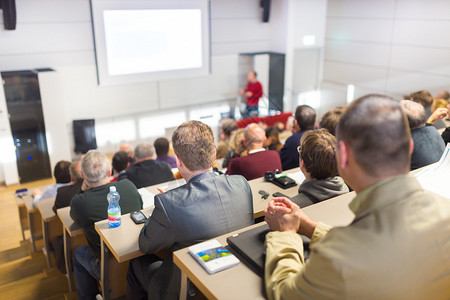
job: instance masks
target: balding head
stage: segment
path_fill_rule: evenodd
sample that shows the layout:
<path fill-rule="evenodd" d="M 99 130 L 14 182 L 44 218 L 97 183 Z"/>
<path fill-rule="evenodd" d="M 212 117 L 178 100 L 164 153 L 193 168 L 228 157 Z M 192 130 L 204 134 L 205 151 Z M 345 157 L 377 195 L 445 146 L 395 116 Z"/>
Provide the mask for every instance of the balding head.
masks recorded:
<path fill-rule="evenodd" d="M 402 100 L 401 103 L 407 117 L 410 129 L 412 130 L 424 126 L 426 122 L 426 115 L 424 107 L 420 104 L 409 100 Z"/>
<path fill-rule="evenodd" d="M 263 148 L 263 144 L 266 139 L 265 130 L 259 125 L 255 123 L 251 123 L 245 128 L 244 135 L 244 140 L 247 150 L 250 151 L 254 149 L 258 149 Z"/>
<path fill-rule="evenodd" d="M 379 178 L 407 173 L 410 165 L 410 144 L 411 136 L 406 117 L 399 102 L 389 97 L 383 95 L 371 94 L 362 97 L 352 102 L 348 107 L 338 123 L 336 134 L 339 146 L 342 142 L 349 147 L 356 163 L 367 175 L 375 178 Z M 351 175 L 351 170 L 347 173 Z M 339 164 L 340 168 L 344 167 Z M 353 180 L 361 180 L 357 178 Z"/>
<path fill-rule="evenodd" d="M 133 157 L 134 153 L 133 148 L 130 144 L 126 143 L 122 143 L 120 146 L 119 151 L 123 151 L 123 152 L 127 153 L 128 157 Z"/>

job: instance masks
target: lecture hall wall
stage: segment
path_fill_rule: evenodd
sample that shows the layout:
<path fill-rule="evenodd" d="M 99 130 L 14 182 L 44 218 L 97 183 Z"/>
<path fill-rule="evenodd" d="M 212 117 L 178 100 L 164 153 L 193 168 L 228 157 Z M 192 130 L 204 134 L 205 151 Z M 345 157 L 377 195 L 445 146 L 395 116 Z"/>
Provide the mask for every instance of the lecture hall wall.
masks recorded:
<path fill-rule="evenodd" d="M 370 93 L 379 93 L 391 95 L 398 98 L 411 92 L 426 89 L 436 95 L 442 89 L 450 90 L 450 0 L 384 0 L 370 1 L 348 0 L 329 0 L 327 10 L 327 20 L 322 88 L 326 98 L 345 99 L 348 84 L 355 84 L 355 97 Z"/>

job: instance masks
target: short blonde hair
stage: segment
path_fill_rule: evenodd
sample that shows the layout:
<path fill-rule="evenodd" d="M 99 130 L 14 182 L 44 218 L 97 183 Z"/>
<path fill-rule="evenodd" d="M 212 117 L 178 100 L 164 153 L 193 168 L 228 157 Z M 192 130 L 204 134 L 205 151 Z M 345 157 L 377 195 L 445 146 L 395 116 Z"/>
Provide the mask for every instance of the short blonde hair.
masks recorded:
<path fill-rule="evenodd" d="M 174 132 L 172 138 L 173 149 L 175 153 L 190 171 L 205 170 L 212 167 L 214 161 L 215 147 L 213 133 L 209 126 L 199 121 L 187 121 L 180 125 Z"/>

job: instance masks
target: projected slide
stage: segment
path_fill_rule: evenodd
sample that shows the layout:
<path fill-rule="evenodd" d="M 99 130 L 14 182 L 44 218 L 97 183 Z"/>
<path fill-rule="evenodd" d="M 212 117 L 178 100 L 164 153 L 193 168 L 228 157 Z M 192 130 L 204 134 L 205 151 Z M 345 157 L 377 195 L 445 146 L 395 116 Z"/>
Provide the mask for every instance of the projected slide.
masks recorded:
<path fill-rule="evenodd" d="M 198 9 L 153 9 L 149 10 L 103 10 L 104 29 L 106 46 L 107 66 L 108 75 L 112 76 L 128 74 L 202 68 L 202 11 Z"/>

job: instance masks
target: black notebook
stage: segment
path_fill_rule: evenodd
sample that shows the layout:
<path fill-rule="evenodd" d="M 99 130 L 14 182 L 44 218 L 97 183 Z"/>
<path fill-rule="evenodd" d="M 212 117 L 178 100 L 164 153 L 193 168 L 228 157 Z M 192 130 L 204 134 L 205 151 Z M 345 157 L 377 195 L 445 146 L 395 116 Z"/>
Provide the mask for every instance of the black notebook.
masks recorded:
<path fill-rule="evenodd" d="M 266 234 L 271 230 L 266 223 L 265 225 L 257 227 L 234 236 L 227 237 L 227 241 L 232 251 L 234 250 L 245 264 L 249 266 L 257 274 L 262 277 L 264 276 L 265 256 L 265 248 L 264 243 Z M 303 241 L 305 260 L 309 255 L 309 247 L 310 239 L 304 236 L 301 236 Z"/>

